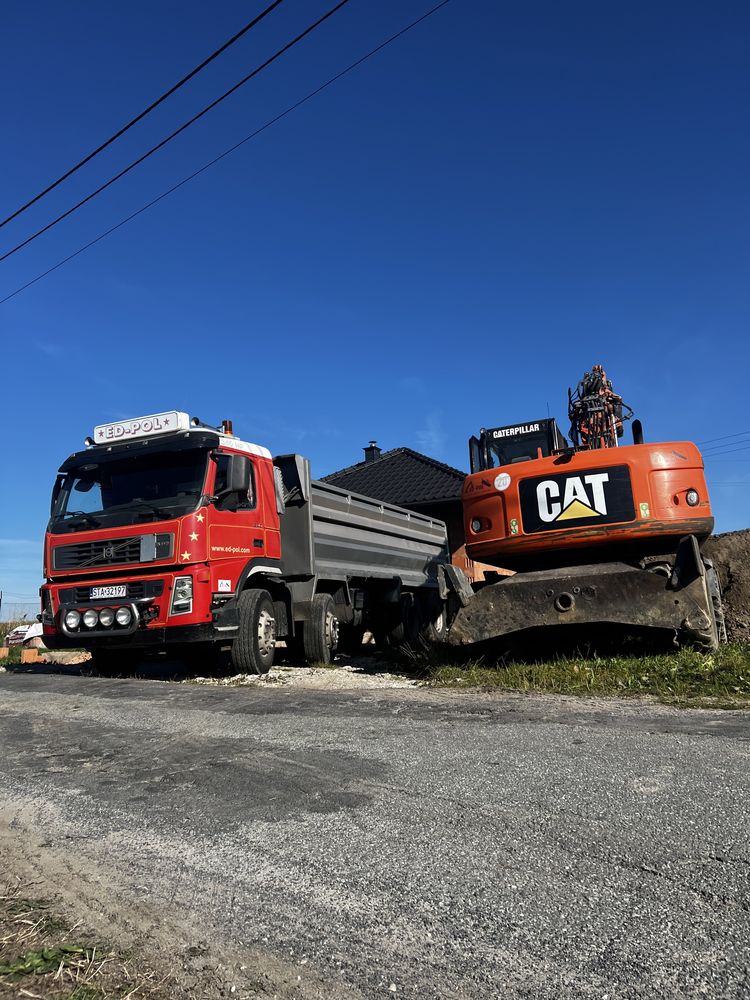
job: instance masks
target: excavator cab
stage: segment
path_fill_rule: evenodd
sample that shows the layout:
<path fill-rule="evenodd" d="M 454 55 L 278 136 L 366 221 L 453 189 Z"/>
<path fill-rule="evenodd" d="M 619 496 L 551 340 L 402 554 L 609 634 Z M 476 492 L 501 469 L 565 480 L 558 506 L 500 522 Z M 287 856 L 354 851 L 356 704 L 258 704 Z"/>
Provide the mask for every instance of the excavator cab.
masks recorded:
<path fill-rule="evenodd" d="M 568 449 L 568 442 L 560 431 L 553 417 L 519 425 L 512 425 L 481 430 L 479 438 L 472 436 L 469 441 L 470 467 L 473 473 L 533 460 L 539 457 L 547 457 Z"/>

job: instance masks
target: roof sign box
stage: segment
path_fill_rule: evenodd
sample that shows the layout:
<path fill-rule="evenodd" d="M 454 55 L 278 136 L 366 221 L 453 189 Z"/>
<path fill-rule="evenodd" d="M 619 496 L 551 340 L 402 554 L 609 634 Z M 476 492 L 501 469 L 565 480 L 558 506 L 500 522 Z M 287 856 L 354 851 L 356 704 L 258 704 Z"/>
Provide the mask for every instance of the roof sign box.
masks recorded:
<path fill-rule="evenodd" d="M 167 412 L 134 418 L 95 426 L 93 438 L 95 444 L 101 444 L 147 437 L 171 432 L 188 430 L 190 426 L 190 419 L 188 413 L 176 411 Z"/>

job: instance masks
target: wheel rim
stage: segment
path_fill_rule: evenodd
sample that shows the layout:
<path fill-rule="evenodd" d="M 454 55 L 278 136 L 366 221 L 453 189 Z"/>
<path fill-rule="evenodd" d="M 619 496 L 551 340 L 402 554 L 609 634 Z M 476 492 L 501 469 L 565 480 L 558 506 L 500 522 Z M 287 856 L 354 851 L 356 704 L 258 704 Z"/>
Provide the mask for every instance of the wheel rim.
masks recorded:
<path fill-rule="evenodd" d="M 339 624 L 338 620 L 333 613 L 327 611 L 325 622 L 325 642 L 327 647 L 332 651 L 337 648 L 339 635 Z"/>
<path fill-rule="evenodd" d="M 275 620 L 272 614 L 266 610 L 262 610 L 259 615 L 257 633 L 258 648 L 259 654 L 264 661 L 273 655 L 275 644 Z"/>

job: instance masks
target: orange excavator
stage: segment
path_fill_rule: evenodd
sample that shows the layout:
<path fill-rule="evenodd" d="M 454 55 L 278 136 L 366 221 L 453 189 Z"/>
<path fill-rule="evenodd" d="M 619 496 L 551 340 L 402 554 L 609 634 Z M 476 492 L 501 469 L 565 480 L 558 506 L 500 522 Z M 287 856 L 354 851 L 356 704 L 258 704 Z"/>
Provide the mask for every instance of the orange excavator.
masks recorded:
<path fill-rule="evenodd" d="M 489 573 L 453 619 L 447 641 L 463 646 L 542 626 L 621 626 L 631 633 L 653 628 L 671 633 L 676 643 L 710 650 L 726 639 L 720 589 L 716 570 L 700 551 L 714 524 L 701 454 L 692 442 L 644 443 L 640 421 L 633 420 L 633 444 L 621 444 L 625 422 L 634 415 L 613 387 L 601 365 L 595 365 L 569 394 L 570 444 L 552 418 L 486 429 L 470 440 L 471 472 L 464 482 L 463 495 L 467 555 L 476 561 L 516 572 L 502 577 Z"/>

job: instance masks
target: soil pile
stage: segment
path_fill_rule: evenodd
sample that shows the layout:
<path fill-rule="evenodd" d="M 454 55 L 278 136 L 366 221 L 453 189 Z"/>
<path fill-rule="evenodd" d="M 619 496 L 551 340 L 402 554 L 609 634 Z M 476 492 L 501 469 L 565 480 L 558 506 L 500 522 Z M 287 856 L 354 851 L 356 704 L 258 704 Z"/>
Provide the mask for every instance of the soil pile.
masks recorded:
<path fill-rule="evenodd" d="M 750 529 L 722 534 L 709 538 L 704 547 L 704 555 L 713 560 L 719 575 L 722 588 L 728 637 L 729 641 L 750 641 Z"/>

